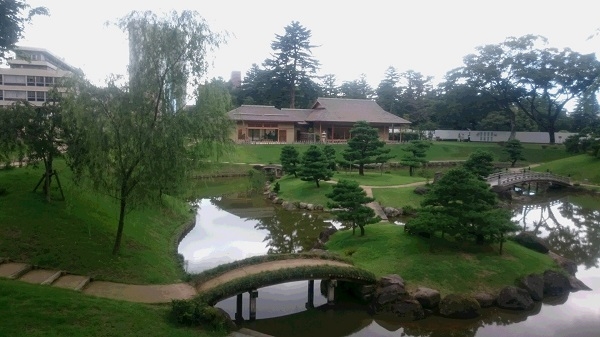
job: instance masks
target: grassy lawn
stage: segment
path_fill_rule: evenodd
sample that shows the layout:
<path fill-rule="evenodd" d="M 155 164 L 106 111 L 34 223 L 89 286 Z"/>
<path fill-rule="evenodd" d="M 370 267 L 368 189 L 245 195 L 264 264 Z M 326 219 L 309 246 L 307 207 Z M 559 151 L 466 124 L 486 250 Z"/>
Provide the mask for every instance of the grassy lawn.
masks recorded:
<path fill-rule="evenodd" d="M 0 326 L 0 336 L 133 336 L 171 336 L 175 337 L 194 336 L 198 337 L 219 336 L 224 336 L 224 333 L 208 332 L 195 328 L 182 327 L 169 318 L 170 306 L 157 306 L 109 300 L 87 296 L 73 291 L 28 284 L 23 282 L 4 280 L 0 279 L 0 315 L 2 322 Z"/>
<path fill-rule="evenodd" d="M 505 243 L 503 255 L 498 255 L 498 246 L 486 247 L 469 247 L 459 251 L 445 241 L 435 241 L 432 252 L 428 239 L 406 234 L 402 226 L 381 223 L 367 226 L 365 237 L 353 236 L 350 230 L 337 232 L 326 245 L 329 250 L 344 255 L 350 255 L 356 266 L 369 270 L 379 276 L 390 274 L 399 274 L 406 280 L 408 289 L 424 286 L 439 290 L 442 294 L 455 293 L 470 293 L 482 290 L 496 290 L 507 285 L 513 285 L 516 278 L 532 273 L 539 273 L 554 267 L 554 263 L 548 256 L 530 250 L 511 242 Z"/>
<path fill-rule="evenodd" d="M 176 259 L 175 238 L 184 224 L 191 220 L 193 215 L 186 203 L 168 196 L 164 197 L 162 205 L 155 205 L 131 211 L 127 214 L 120 255 L 114 257 L 111 252 L 115 237 L 118 218 L 118 205 L 114 199 L 74 185 L 69 171 L 63 161 L 57 161 L 56 165 L 65 194 L 66 200 L 47 203 L 40 192 L 36 193 L 31 192 L 41 175 L 41 169 L 25 168 L 0 171 L 0 186 L 7 188 L 7 194 L 0 197 L 0 256 L 51 268 L 56 268 L 101 279 L 129 283 L 170 283 L 180 279 L 183 272 Z M 53 194 L 59 196 L 55 183 Z"/>
<path fill-rule="evenodd" d="M 327 202 L 332 201 L 324 195 L 332 191 L 332 184 L 327 182 L 319 181 L 320 185 L 319 189 L 314 182 L 303 181 L 298 178 L 294 178 L 293 176 L 285 176 L 279 180 L 280 188 L 279 196 L 287 201 L 293 201 L 304 202 L 321 205 L 327 208 Z"/>
<path fill-rule="evenodd" d="M 496 161 L 500 161 L 504 156 L 501 147 L 496 143 L 468 142 L 433 142 L 427 153 L 427 160 L 434 161 L 457 160 L 466 160 L 470 154 L 477 149 L 490 151 L 494 156 Z M 222 161 L 249 163 L 279 163 L 279 158 L 283 145 L 279 144 L 237 144 L 234 152 L 220 159 Z M 571 156 L 572 154 L 567 153 L 562 145 L 523 144 L 524 149 L 523 154 L 526 159 L 524 162 L 518 162 L 519 166 L 534 163 L 547 162 Z M 396 156 L 390 161 L 397 162 L 407 153 L 401 149 L 407 146 L 406 142 L 401 144 L 390 144 L 385 146 L 391 150 L 390 154 Z M 347 145 L 342 144 L 333 145 L 338 158 L 342 158 L 342 154 Z M 301 154 L 308 148 L 309 144 L 293 144 Z"/>
<path fill-rule="evenodd" d="M 570 175 L 573 182 L 592 184 L 600 184 L 600 159 L 586 154 L 582 154 L 573 157 L 565 158 L 546 163 L 537 167 L 533 168 L 534 171 L 545 172 L 548 170 L 553 173 L 566 176 Z"/>
<path fill-rule="evenodd" d="M 416 194 L 414 192 L 415 187 L 407 187 L 405 188 L 376 188 L 372 189 L 374 198 L 383 206 L 393 207 L 398 208 L 409 206 L 416 208 L 420 207 L 421 202 L 425 196 Z"/>
<path fill-rule="evenodd" d="M 360 185 L 373 186 L 383 186 L 404 185 L 417 182 L 423 182 L 427 179 L 416 176 L 409 177 L 408 170 L 392 170 L 382 174 L 380 172 L 366 171 L 364 176 L 359 176 L 358 171 L 348 172 L 342 171 L 334 175 L 333 179 L 338 180 L 344 179 L 357 181 Z"/>

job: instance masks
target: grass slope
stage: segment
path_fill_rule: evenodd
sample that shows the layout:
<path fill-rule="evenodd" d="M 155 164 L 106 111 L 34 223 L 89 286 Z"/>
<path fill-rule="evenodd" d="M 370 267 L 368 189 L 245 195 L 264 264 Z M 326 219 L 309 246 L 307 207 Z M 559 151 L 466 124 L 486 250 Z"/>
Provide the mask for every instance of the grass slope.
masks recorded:
<path fill-rule="evenodd" d="M 546 163 L 534 168 L 535 171 L 544 172 L 548 170 L 553 173 L 565 176 L 571 176 L 573 182 L 593 184 L 600 184 L 600 159 L 586 154 L 557 160 Z"/>
<path fill-rule="evenodd" d="M 398 208 L 409 206 L 416 208 L 420 207 L 420 204 L 424 197 L 423 195 L 419 195 L 414 192 L 415 187 L 408 187 L 404 188 L 376 188 L 372 189 L 374 198 L 383 206 L 393 207 Z"/>
<path fill-rule="evenodd" d="M 487 150 L 493 154 L 496 161 L 501 161 L 505 156 L 502 150 L 503 148 L 496 143 L 470 142 L 433 142 L 427 153 L 426 159 L 432 161 L 463 160 L 467 159 L 470 154 L 477 149 Z M 219 160 L 225 161 L 247 163 L 279 163 L 281 148 L 285 145 L 277 144 L 237 144 L 234 152 Z M 524 149 L 523 154 L 526 159 L 524 162 L 518 162 L 519 165 L 527 165 L 533 163 L 547 162 L 572 156 L 572 154 L 567 153 L 562 145 L 523 144 Z M 401 149 L 406 147 L 407 143 L 391 144 L 385 146 L 390 149 L 390 154 L 396 156 L 390 161 L 397 162 L 407 153 Z M 341 159 L 343 151 L 348 146 L 344 144 L 333 144 L 337 157 Z M 309 144 L 293 144 L 301 154 L 308 148 Z"/>
<path fill-rule="evenodd" d="M 327 201 L 332 201 L 325 196 L 332 191 L 332 184 L 327 182 L 321 181 L 319 182 L 320 186 L 318 188 L 314 182 L 303 181 L 298 178 L 294 178 L 293 176 L 286 176 L 278 180 L 280 185 L 280 191 L 278 195 L 286 201 L 293 201 L 304 202 L 321 205 L 327 208 Z"/>
<path fill-rule="evenodd" d="M 86 336 L 116 336 L 131 337 L 138 336 L 142 337 L 151 336 L 194 337 L 224 336 L 224 333 L 208 332 L 194 328 L 182 327 L 169 319 L 170 306 L 161 306 L 140 304 L 96 298 L 67 290 L 28 284 L 23 282 L 4 280 L 0 279 L 0 315 L 2 323 L 0 327 L 0 336 Z"/>
<path fill-rule="evenodd" d="M 67 201 L 55 201 L 47 203 L 40 192 L 31 193 L 41 174 L 41 169 L 26 168 L 0 171 L 0 186 L 7 188 L 8 194 L 0 197 L 0 256 L 11 258 L 18 261 L 24 261 L 41 266 L 66 270 L 72 273 L 87 275 L 100 279 L 129 283 L 168 283 L 176 281 L 182 276 L 182 270 L 177 262 L 174 239 L 181 230 L 183 225 L 193 219 L 187 204 L 175 198 L 165 197 L 162 204 L 131 211 L 126 217 L 121 253 L 114 257 L 111 252 L 115 237 L 118 218 L 118 204 L 108 196 L 98 194 L 74 185 L 69 171 L 61 160 L 56 163 Z M 54 183 L 54 195 L 59 196 Z"/>
<path fill-rule="evenodd" d="M 392 170 L 382 174 L 380 172 L 368 171 L 362 176 L 359 175 L 357 171 L 347 172 L 342 171 L 334 175 L 333 179 L 338 180 L 344 179 L 357 181 L 359 185 L 374 186 L 381 186 L 404 185 L 419 182 L 425 182 L 426 179 L 418 176 L 409 176 L 408 170 Z"/>
<path fill-rule="evenodd" d="M 345 255 L 350 255 L 356 266 L 361 267 L 374 273 L 378 276 L 389 274 L 400 274 L 406 281 L 409 289 L 424 286 L 438 289 L 442 294 L 455 293 L 470 293 L 482 290 L 496 290 L 504 286 L 513 284 L 516 278 L 532 273 L 538 273 L 554 267 L 554 263 L 548 256 L 530 250 L 509 241 L 505 245 L 503 255 L 499 255 L 496 247 L 492 250 L 488 247 L 471 247 L 467 250 L 458 250 L 445 243 L 439 242 L 433 246 L 435 250 L 431 252 L 429 241 L 423 238 L 406 234 L 402 226 L 380 223 L 366 227 L 365 237 L 353 236 L 350 230 L 337 232 L 326 245 L 329 251 Z"/>

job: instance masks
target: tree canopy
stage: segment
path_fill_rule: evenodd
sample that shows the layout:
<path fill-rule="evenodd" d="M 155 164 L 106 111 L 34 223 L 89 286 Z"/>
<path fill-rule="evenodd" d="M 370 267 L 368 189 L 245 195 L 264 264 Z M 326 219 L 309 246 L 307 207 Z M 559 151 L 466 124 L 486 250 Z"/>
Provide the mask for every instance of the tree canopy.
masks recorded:
<path fill-rule="evenodd" d="M 280 155 L 280 161 L 282 165 L 282 168 L 285 173 L 290 175 L 294 174 L 294 177 L 298 177 L 297 173 L 299 169 L 300 157 L 298 150 L 294 146 L 290 145 L 285 145 L 287 146 L 282 147 Z"/>
<path fill-rule="evenodd" d="M 359 171 L 359 175 L 364 175 L 364 168 L 365 164 L 376 163 L 379 156 L 389 153 L 390 149 L 384 149 L 385 142 L 380 140 L 377 129 L 372 127 L 365 121 L 358 121 L 350 131 L 352 138 L 348 142 L 348 146 L 343 153 L 343 158 L 350 163 L 358 165 Z"/>
<path fill-rule="evenodd" d="M 218 113 L 225 114 L 227 99 L 215 90 L 205 87 L 191 94 L 200 96 L 196 112 L 185 113 L 183 101 L 187 98 L 186 87 L 196 84 L 207 68 L 206 55 L 207 51 L 217 47 L 223 40 L 222 36 L 211 31 L 205 21 L 194 11 L 184 11 L 180 13 L 172 12 L 161 18 L 150 12 L 133 12 L 117 22 L 119 27 L 130 34 L 132 60 L 129 85 L 122 88 L 114 79 L 108 82 L 106 88 L 97 88 L 85 82 L 80 83 L 76 100 L 69 115 L 69 142 L 68 147 L 69 163 L 77 178 L 91 181 L 93 187 L 114 197 L 119 203 L 119 219 L 113 253 L 117 254 L 120 249 L 127 210 L 143 202 L 160 197 L 164 191 L 175 187 L 200 159 L 219 149 L 230 132 L 219 122 Z M 207 135 L 202 132 L 206 128 L 215 128 L 207 131 L 213 136 L 207 140 Z"/>
<path fill-rule="evenodd" d="M 409 166 L 409 175 L 413 177 L 414 169 L 422 166 L 427 163 L 426 156 L 427 151 L 431 145 L 430 141 L 417 140 L 413 140 L 407 145 L 401 149 L 408 154 L 402 157 L 400 162 L 404 165 Z"/>
<path fill-rule="evenodd" d="M 448 171 L 433 185 L 422 203 L 416 217 L 407 222 L 407 228 L 412 232 L 429 234 L 430 236 L 436 233 L 448 234 L 459 240 L 474 239 L 477 243 L 490 242 L 502 242 L 506 233 L 519 229 L 511 220 L 510 211 L 497 207 L 497 199 L 495 193 L 491 191 L 487 183 L 479 179 L 464 168 L 455 168 Z"/>
<path fill-rule="evenodd" d="M 329 180 L 334 173 L 328 168 L 329 164 L 320 148 L 315 145 L 311 145 L 303 154 L 302 157 L 301 166 L 298 174 L 303 181 L 314 181 L 317 187 L 320 187 L 319 180 Z"/>
<path fill-rule="evenodd" d="M 513 168 L 518 160 L 525 160 L 522 154 L 523 150 L 522 144 L 518 139 L 514 139 L 506 142 L 503 146 L 504 146 L 503 151 L 507 158 L 506 160 L 510 162 Z"/>
<path fill-rule="evenodd" d="M 479 149 L 470 154 L 467 160 L 463 164 L 464 168 L 478 177 L 483 178 L 488 176 L 494 172 L 494 168 L 493 161 L 494 159 L 492 154 L 488 151 L 480 150 Z"/>
<path fill-rule="evenodd" d="M 331 208 L 338 208 L 333 213 L 340 222 L 345 223 L 349 223 L 352 227 L 354 235 L 356 226 L 360 228 L 362 237 L 365 233 L 364 225 L 380 222 L 380 218 L 376 216 L 374 210 L 364 205 L 375 200 L 367 196 L 365 191 L 359 185 L 356 181 L 341 179 L 338 183 L 333 186 L 332 192 L 325 195 L 334 201 L 327 204 Z"/>
<path fill-rule="evenodd" d="M 48 15 L 49 13 L 46 7 L 39 7 L 31 8 L 25 1 L 19 0 L 4 0 L 0 2 L 0 60 L 6 59 L 6 54 L 14 48 L 16 43 L 23 37 L 23 32 L 26 24 L 30 22 L 35 15 Z"/>

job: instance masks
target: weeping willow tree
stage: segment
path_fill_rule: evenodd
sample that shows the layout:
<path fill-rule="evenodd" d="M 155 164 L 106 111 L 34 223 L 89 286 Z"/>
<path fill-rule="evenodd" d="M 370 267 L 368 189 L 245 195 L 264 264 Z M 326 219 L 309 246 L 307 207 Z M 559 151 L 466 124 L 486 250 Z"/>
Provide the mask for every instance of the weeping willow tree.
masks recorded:
<path fill-rule="evenodd" d="M 172 12 L 160 18 L 152 12 L 133 12 L 118 21 L 116 25 L 129 35 L 130 58 L 129 78 L 126 84 L 118 77 L 109 80 L 105 87 L 99 88 L 81 81 L 68 116 L 69 134 L 68 140 L 69 163 L 77 179 L 90 181 L 94 189 L 110 195 L 119 202 L 119 218 L 113 254 L 117 254 L 120 249 L 127 212 L 142 203 L 159 200 L 163 193 L 175 190 L 185 182 L 187 176 L 201 160 L 215 151 L 223 151 L 228 140 L 229 130 L 225 126 L 227 117 L 223 106 L 201 111 L 196 108 L 187 109 L 185 103 L 198 95 L 198 89 L 189 94 L 187 88 L 197 86 L 208 67 L 206 53 L 224 43 L 224 36 L 210 30 L 209 26 L 195 11 L 184 11 L 180 13 Z"/>

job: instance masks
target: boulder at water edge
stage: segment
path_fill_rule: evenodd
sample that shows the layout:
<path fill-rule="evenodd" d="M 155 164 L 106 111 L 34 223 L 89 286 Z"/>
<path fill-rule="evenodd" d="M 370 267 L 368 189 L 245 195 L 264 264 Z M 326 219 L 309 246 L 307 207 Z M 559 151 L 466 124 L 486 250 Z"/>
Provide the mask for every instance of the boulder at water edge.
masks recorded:
<path fill-rule="evenodd" d="M 480 305 L 483 309 L 484 308 L 493 306 L 496 301 L 496 296 L 490 293 L 484 292 L 480 292 L 475 294 L 474 293 L 473 297 Z"/>
<path fill-rule="evenodd" d="M 409 298 L 405 299 L 396 301 L 390 305 L 389 311 L 401 318 L 405 320 L 415 320 L 424 319 L 425 315 L 424 311 L 419 301 L 414 299 Z"/>
<path fill-rule="evenodd" d="M 536 236 L 535 234 L 527 232 L 522 232 L 514 237 L 514 241 L 528 248 L 541 253 L 545 254 L 549 252 L 549 247 L 547 243 L 542 239 Z"/>
<path fill-rule="evenodd" d="M 531 274 L 518 280 L 517 281 L 517 286 L 524 289 L 528 292 L 532 299 L 536 301 L 540 301 L 543 299 L 544 291 L 544 279 L 542 275 L 536 274 Z"/>
<path fill-rule="evenodd" d="M 563 295 L 571 290 L 570 283 L 568 277 L 561 273 L 553 270 L 548 270 L 543 273 L 544 287 L 544 295 L 553 296 L 559 296 Z"/>
<path fill-rule="evenodd" d="M 477 317 L 480 315 L 480 310 L 481 308 L 478 302 L 473 298 L 467 297 L 462 295 L 454 294 L 449 294 L 442 299 L 439 304 L 439 311 L 441 315 L 447 317 L 451 318 L 466 319 Z"/>
<path fill-rule="evenodd" d="M 534 307 L 534 303 L 532 299 L 527 290 L 519 288 L 512 286 L 507 286 L 501 290 L 498 296 L 497 301 L 498 306 L 501 308 L 513 310 L 529 310 Z"/>
<path fill-rule="evenodd" d="M 423 287 L 418 287 L 416 291 L 412 294 L 415 299 L 421 304 L 424 309 L 433 309 L 437 308 L 440 302 L 441 298 L 440 292 L 434 289 L 427 288 Z"/>

